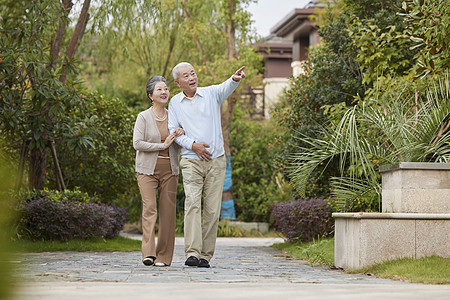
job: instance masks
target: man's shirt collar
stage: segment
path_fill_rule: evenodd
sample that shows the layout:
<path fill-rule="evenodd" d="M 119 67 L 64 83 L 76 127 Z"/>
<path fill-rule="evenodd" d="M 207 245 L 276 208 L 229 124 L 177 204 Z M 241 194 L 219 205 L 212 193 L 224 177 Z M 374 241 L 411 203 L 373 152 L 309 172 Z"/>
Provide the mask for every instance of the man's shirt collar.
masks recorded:
<path fill-rule="evenodd" d="M 197 98 L 197 95 L 201 97 L 203 97 L 203 94 L 199 88 L 197 88 L 196 92 L 193 97 L 187 97 L 184 93 L 183 91 L 182 93 L 182 97 L 180 97 L 180 101 L 181 103 L 183 99 L 186 99 L 187 101 L 191 101 L 195 102 L 196 96 Z"/>

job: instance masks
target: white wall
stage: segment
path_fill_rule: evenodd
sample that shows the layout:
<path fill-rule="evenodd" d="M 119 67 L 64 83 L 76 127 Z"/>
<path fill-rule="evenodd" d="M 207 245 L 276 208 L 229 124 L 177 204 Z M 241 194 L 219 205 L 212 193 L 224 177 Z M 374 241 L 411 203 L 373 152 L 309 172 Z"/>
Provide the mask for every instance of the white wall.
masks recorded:
<path fill-rule="evenodd" d="M 265 78 L 263 81 L 264 86 L 265 108 L 264 115 L 266 119 L 270 117 L 270 112 L 273 107 L 279 100 L 280 96 L 284 89 L 289 87 L 289 78 Z"/>

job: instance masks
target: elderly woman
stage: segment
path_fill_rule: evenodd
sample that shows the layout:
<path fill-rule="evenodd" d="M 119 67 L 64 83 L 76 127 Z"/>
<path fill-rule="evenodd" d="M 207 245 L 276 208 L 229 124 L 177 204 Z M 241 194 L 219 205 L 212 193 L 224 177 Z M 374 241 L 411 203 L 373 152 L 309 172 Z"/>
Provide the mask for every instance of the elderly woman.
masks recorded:
<path fill-rule="evenodd" d="M 133 133 L 133 144 L 136 151 L 136 162 L 135 167 L 142 200 L 142 225 L 143 229 L 142 248 L 143 263 L 148 266 L 169 266 L 172 262 L 175 240 L 176 212 L 176 196 L 179 170 L 178 147 L 174 139 L 184 133 L 183 128 L 177 128 L 173 133 L 169 135 L 166 105 L 169 99 L 169 92 L 166 80 L 161 76 L 154 76 L 149 79 L 146 88 L 146 92 L 152 104 L 150 108 L 138 114 Z M 157 195 L 158 193 L 159 221 L 158 242 L 155 248 L 155 227 L 157 219 Z"/>

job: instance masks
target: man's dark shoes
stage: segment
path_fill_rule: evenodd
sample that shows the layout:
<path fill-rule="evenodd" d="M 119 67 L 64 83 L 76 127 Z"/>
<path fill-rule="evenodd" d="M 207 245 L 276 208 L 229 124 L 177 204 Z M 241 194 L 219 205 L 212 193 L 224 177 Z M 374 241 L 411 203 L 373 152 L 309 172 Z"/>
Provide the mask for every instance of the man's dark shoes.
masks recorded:
<path fill-rule="evenodd" d="M 195 256 L 191 256 L 185 261 L 185 265 L 190 266 L 198 266 L 199 264 L 199 260 Z"/>
<path fill-rule="evenodd" d="M 207 268 L 211 267 L 210 266 L 209 262 L 206 260 L 202 258 L 199 260 L 198 267 Z"/>

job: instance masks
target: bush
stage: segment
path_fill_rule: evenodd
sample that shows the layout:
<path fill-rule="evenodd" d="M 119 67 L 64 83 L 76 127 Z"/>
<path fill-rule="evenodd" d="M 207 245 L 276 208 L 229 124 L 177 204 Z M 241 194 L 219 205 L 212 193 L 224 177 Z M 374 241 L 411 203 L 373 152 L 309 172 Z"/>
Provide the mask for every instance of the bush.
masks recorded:
<path fill-rule="evenodd" d="M 79 201 L 71 201 L 61 193 L 53 191 L 47 191 L 42 197 L 34 197 L 41 192 L 31 192 L 29 197 L 20 202 L 18 207 L 20 216 L 18 227 L 18 236 L 34 240 L 59 240 L 66 241 L 72 239 L 85 239 L 94 237 L 113 238 L 118 235 L 126 220 L 126 213 L 125 209 L 103 204 L 95 203 L 91 203 L 84 198 Z M 67 194 L 72 196 L 72 192 L 68 190 Z"/>
<path fill-rule="evenodd" d="M 67 188 L 72 189 L 78 186 L 81 191 L 99 195 L 104 203 L 111 203 L 123 194 L 133 189 L 133 193 L 138 192 L 134 167 L 135 150 L 133 149 L 132 140 L 133 131 L 136 114 L 131 111 L 122 100 L 109 98 L 97 93 L 86 92 L 83 96 L 85 96 L 85 109 L 81 110 L 74 108 L 71 112 L 72 124 L 69 129 L 60 133 L 64 139 L 57 146 L 58 156 Z M 133 205 L 140 206 L 138 201 Z M 91 143 L 85 144 L 90 139 Z M 48 187 L 53 187 L 50 182 Z"/>
<path fill-rule="evenodd" d="M 327 201 L 321 198 L 316 198 L 312 199 L 306 199 L 292 200 L 287 202 L 276 204 L 272 206 L 272 214 L 274 218 L 277 229 L 290 241 L 302 241 L 307 242 L 319 237 L 324 237 L 332 234 L 334 222 L 331 217 L 332 207 Z"/>

